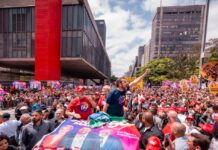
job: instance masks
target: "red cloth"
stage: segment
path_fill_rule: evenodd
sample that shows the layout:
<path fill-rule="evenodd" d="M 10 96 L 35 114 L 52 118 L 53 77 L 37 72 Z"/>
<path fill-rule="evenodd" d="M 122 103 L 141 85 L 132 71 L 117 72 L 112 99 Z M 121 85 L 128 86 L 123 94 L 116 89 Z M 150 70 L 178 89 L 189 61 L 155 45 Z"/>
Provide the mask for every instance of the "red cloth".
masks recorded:
<path fill-rule="evenodd" d="M 67 109 L 67 111 L 71 111 L 70 112 L 74 111 L 74 112 L 79 114 L 81 115 L 81 119 L 86 120 L 89 118 L 87 117 L 93 113 L 92 110 L 92 106 L 88 98 L 86 97 L 85 97 L 81 99 L 79 99 L 79 97 L 74 98 L 76 99 L 72 99 Z"/>
<path fill-rule="evenodd" d="M 176 138 L 172 135 L 171 130 L 172 123 L 168 123 L 163 129 L 162 132 L 165 134 L 163 135 L 168 134 L 170 134 L 170 138 L 173 142 L 175 139 Z"/>
<path fill-rule="evenodd" d="M 105 102 L 106 102 L 106 96 L 104 95 L 105 96 L 101 96 L 98 102 L 97 106 L 99 106 L 99 107 L 102 112 Z"/>

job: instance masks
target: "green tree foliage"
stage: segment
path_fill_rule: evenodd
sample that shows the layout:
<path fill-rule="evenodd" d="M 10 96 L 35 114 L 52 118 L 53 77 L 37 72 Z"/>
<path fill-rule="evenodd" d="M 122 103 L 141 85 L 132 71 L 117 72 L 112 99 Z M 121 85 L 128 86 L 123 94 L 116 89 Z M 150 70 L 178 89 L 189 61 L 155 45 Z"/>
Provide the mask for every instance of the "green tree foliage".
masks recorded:
<path fill-rule="evenodd" d="M 199 57 L 190 55 L 187 55 L 183 53 L 174 60 L 170 58 L 165 58 L 155 59 L 149 62 L 146 66 L 142 67 L 136 72 L 136 76 L 140 76 L 144 71 L 145 67 L 150 69 L 151 71 L 149 75 L 150 76 L 145 77 L 145 81 L 150 83 L 153 85 L 161 85 L 162 81 L 165 80 L 178 81 L 176 80 L 186 79 L 190 78 L 191 75 L 198 75 L 199 71 L 198 64 L 199 66 Z"/>
<path fill-rule="evenodd" d="M 111 78 L 111 82 L 115 82 L 118 78 L 114 75 L 112 75 Z"/>
<path fill-rule="evenodd" d="M 214 49 L 210 51 L 210 55 L 208 59 L 208 62 L 214 61 L 218 61 L 218 49 Z"/>
<path fill-rule="evenodd" d="M 210 39 L 209 41 L 211 45 L 213 45 L 211 49 L 210 50 L 209 58 L 205 61 L 207 62 L 216 61 L 218 61 L 218 38 L 213 38 L 215 39 Z"/>
<path fill-rule="evenodd" d="M 150 62 L 144 67 L 140 68 L 138 72 L 136 74 L 137 76 L 141 75 L 144 71 L 145 67 L 150 69 L 151 71 L 149 75 L 150 76 L 145 77 L 145 81 L 152 83 L 153 85 L 157 85 L 161 84 L 162 81 L 168 79 L 172 79 L 174 78 L 172 73 L 171 72 L 175 65 L 176 65 L 175 61 L 170 58 L 162 58 L 160 59 L 155 59 Z"/>

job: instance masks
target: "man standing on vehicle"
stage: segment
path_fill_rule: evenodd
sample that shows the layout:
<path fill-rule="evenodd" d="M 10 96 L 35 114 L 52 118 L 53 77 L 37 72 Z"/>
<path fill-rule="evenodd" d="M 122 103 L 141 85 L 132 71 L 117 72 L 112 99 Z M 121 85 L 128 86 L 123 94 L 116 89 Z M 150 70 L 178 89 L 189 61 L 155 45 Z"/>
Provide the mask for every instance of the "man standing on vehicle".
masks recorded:
<path fill-rule="evenodd" d="M 124 100 L 126 92 L 127 91 L 132 87 L 134 86 L 144 78 L 150 71 L 149 69 L 146 69 L 144 73 L 139 77 L 134 80 L 133 82 L 129 83 L 127 81 L 124 77 L 120 78 L 116 81 L 116 88 L 113 89 L 108 95 L 106 101 L 106 105 L 105 103 L 104 107 L 103 111 L 107 113 L 112 116 L 123 117 L 124 111 Z"/>

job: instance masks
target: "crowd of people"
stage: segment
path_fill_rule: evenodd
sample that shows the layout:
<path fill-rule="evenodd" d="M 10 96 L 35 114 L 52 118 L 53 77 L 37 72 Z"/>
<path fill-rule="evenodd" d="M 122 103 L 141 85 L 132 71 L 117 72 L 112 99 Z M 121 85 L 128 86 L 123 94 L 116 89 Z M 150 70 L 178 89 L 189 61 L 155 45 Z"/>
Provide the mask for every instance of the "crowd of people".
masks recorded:
<path fill-rule="evenodd" d="M 206 90 L 201 90 L 196 88 L 190 89 L 187 93 L 182 93 L 180 89 L 166 88 L 147 88 L 135 90 L 130 92 L 130 88 L 139 82 L 147 73 L 146 71 L 143 75 L 131 83 L 128 83 L 125 78 L 118 79 L 115 86 L 104 85 L 101 89 L 87 88 L 84 86 L 78 86 L 75 88 L 46 89 L 39 91 L 31 91 L 19 92 L 10 96 L 16 97 L 17 104 L 15 110 L 15 120 L 11 119 L 10 113 L 0 113 L 0 150 L 31 150 L 38 141 L 45 135 L 51 132 L 65 120 L 69 118 L 81 120 L 87 120 L 89 115 L 95 112 L 102 111 L 107 113 L 112 116 L 124 117 L 129 123 L 133 123 L 141 134 L 140 143 L 140 149 L 151 150 L 159 150 L 163 149 L 170 150 L 218 150 L 218 96 L 211 94 Z M 10 94 L 3 97 L 7 98 Z"/>

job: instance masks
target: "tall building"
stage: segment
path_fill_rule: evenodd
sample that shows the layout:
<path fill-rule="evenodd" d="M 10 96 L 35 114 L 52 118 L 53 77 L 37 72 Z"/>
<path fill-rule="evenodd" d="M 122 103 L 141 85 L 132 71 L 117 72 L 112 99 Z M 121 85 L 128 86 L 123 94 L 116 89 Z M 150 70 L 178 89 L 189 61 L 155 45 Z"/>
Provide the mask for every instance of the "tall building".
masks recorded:
<path fill-rule="evenodd" d="M 105 44 L 103 43 L 94 18 L 93 16 L 87 0 L 62 0 L 62 32 L 61 59 L 60 57 L 61 65 L 61 72 L 62 76 L 68 76 L 77 78 L 92 79 L 105 79 L 110 77 L 111 73 L 111 63 L 105 48 Z M 35 0 L 1 0 L 0 3 L 0 67 L 29 71 L 33 72 L 34 70 L 35 39 Z M 20 79 L 16 76 L 7 80 Z"/>
<path fill-rule="evenodd" d="M 97 25 L 98 30 L 100 34 L 100 35 L 105 47 L 106 47 L 106 25 L 104 20 L 95 20 Z"/>
<path fill-rule="evenodd" d="M 144 46 L 139 46 L 138 51 L 138 56 L 137 67 L 140 67 L 144 65 L 141 63 L 143 58 L 144 50 Z"/>
<path fill-rule="evenodd" d="M 148 64 L 149 63 L 151 59 L 150 54 L 151 46 L 151 42 L 149 39 L 149 41 L 146 45 L 145 43 L 144 50 L 144 65 Z"/>
<path fill-rule="evenodd" d="M 135 76 L 136 73 L 139 67 L 138 66 L 138 59 L 139 61 L 138 56 L 135 56 L 135 61 L 132 67 L 132 69 L 131 76 Z"/>
<path fill-rule="evenodd" d="M 204 12 L 205 6 L 203 5 L 193 5 L 191 6 L 182 6 L 158 7 L 157 10 L 156 14 L 154 17 L 152 24 L 151 48 L 150 55 L 151 55 L 151 59 L 163 57 L 169 57 L 173 58 L 177 57 L 180 53 L 187 52 L 191 54 L 195 52 L 190 51 L 192 50 L 191 49 L 194 45 L 199 44 L 201 43 L 203 27 Z"/>

